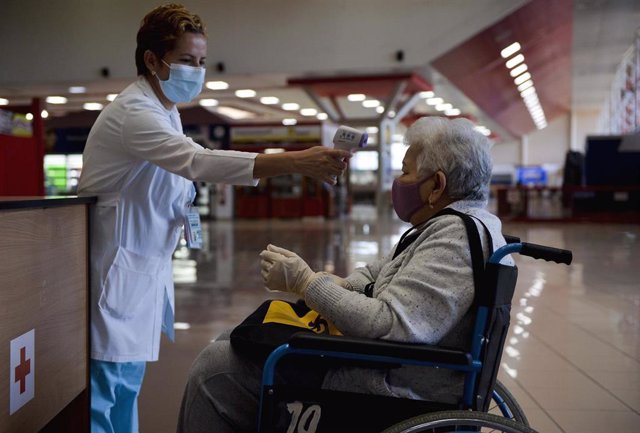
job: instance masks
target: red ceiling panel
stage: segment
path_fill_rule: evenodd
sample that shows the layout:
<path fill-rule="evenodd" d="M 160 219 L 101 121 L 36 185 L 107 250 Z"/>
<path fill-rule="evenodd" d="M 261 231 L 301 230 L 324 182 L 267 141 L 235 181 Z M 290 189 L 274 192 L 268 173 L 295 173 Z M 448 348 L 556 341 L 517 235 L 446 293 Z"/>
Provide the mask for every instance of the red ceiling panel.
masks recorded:
<path fill-rule="evenodd" d="M 501 50 L 514 42 L 519 42 L 540 101 L 548 121 L 570 110 L 571 92 L 571 61 L 573 0 L 532 0 L 520 9 L 451 50 L 433 61 L 432 65 L 486 113 L 507 130 L 518 137 L 534 131 L 535 125 L 500 54 Z"/>
<path fill-rule="evenodd" d="M 345 96 L 352 93 L 363 93 L 369 96 L 379 97 L 385 99 L 391 95 L 395 87 L 401 82 L 406 81 L 408 86 L 405 89 L 405 93 L 413 93 L 423 91 L 432 90 L 432 85 L 415 73 L 403 73 L 399 74 L 377 75 L 348 76 L 332 77 L 317 77 L 297 78 L 289 79 L 288 84 L 292 86 L 307 86 L 315 92 L 318 96 L 325 97 L 330 97 Z"/>

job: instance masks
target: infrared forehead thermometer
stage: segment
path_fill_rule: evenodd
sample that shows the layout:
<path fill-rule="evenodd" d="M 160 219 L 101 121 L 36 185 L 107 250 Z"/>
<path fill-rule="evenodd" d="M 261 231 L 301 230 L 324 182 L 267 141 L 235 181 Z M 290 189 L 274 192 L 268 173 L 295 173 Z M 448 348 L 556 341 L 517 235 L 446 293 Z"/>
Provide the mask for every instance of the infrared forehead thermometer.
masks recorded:
<path fill-rule="evenodd" d="M 333 144 L 336 149 L 348 150 L 351 151 L 356 149 L 366 147 L 368 136 L 367 132 L 358 130 L 347 126 L 342 125 L 337 130 L 333 138 Z"/>

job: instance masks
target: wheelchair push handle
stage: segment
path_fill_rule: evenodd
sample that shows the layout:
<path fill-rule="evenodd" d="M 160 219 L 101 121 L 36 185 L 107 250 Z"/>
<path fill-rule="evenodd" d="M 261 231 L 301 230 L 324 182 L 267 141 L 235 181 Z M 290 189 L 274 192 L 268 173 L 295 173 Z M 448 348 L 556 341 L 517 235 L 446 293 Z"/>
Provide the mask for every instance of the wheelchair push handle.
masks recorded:
<path fill-rule="evenodd" d="M 537 259 L 543 259 L 547 261 L 552 261 L 560 264 L 563 263 L 567 265 L 570 265 L 572 261 L 572 251 L 534 244 L 523 242 L 520 254 Z"/>
<path fill-rule="evenodd" d="M 572 252 L 569 250 L 560 249 L 526 242 L 513 242 L 503 246 L 495 251 L 490 258 L 488 262 L 497 264 L 505 256 L 512 253 L 516 253 L 537 259 L 543 259 L 547 261 L 552 261 L 558 263 L 562 263 L 570 265 L 572 261 Z"/>

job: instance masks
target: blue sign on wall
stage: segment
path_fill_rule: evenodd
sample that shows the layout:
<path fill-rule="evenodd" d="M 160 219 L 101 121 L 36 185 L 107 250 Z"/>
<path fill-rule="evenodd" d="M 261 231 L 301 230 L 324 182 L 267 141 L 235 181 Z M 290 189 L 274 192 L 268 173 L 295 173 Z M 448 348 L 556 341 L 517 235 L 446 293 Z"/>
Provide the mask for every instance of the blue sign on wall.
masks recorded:
<path fill-rule="evenodd" d="M 540 166 L 526 166 L 524 167 L 517 167 L 516 172 L 517 177 L 517 181 L 519 185 L 546 185 L 547 181 L 547 174 L 545 170 Z"/>

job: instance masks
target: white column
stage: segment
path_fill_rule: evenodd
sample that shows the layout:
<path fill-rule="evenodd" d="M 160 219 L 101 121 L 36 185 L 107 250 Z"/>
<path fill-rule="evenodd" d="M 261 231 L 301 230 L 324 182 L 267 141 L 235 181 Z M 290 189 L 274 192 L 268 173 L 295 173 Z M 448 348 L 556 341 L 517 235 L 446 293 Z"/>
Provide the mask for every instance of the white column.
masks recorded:
<path fill-rule="evenodd" d="M 392 181 L 391 158 L 390 151 L 393 134 L 395 133 L 395 123 L 393 119 L 383 118 L 379 125 L 378 161 L 377 182 L 375 200 L 378 214 L 381 215 L 387 212 L 390 205 L 389 196 L 389 192 L 391 188 Z"/>
<path fill-rule="evenodd" d="M 529 159 L 529 143 L 528 136 L 524 134 L 521 138 L 520 155 L 520 164 L 525 167 L 528 163 Z"/>
<path fill-rule="evenodd" d="M 575 111 L 571 109 L 569 116 L 569 150 L 578 151 L 582 150 L 579 142 L 578 141 L 578 117 Z"/>

